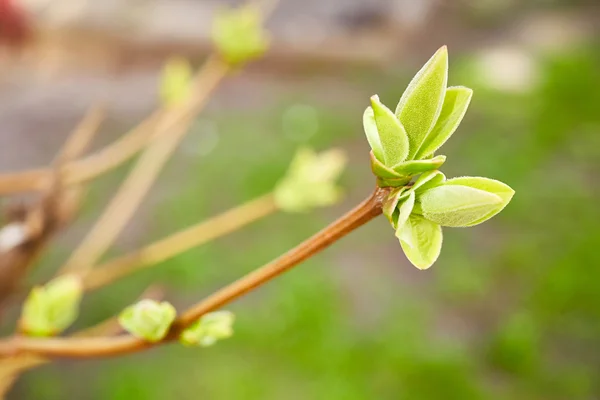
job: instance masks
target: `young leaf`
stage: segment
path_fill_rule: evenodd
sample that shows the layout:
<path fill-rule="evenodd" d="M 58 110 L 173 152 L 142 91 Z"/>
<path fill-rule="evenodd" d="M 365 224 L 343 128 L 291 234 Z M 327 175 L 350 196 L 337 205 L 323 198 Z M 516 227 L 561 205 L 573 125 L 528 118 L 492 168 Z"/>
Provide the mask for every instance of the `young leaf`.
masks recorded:
<path fill-rule="evenodd" d="M 371 152 L 371 167 L 372 171 L 377 177 L 385 179 L 394 179 L 401 178 L 402 176 L 390 168 L 389 168 L 376 158 L 373 152 Z"/>
<path fill-rule="evenodd" d="M 442 226 L 457 227 L 469 226 L 496 209 L 503 202 L 502 198 L 495 194 L 482 190 L 460 185 L 448 185 L 444 184 L 425 191 L 419 196 L 421 211 L 425 218 Z"/>
<path fill-rule="evenodd" d="M 423 173 L 415 182 L 411 188 L 414 191 L 418 194 L 425 190 L 438 186 L 444 182 L 446 178 L 442 171 L 434 170 Z"/>
<path fill-rule="evenodd" d="M 379 187 L 399 187 L 404 186 L 410 182 L 411 177 L 406 175 L 401 175 L 391 169 L 387 167 L 376 158 L 372 151 L 370 153 L 371 167 L 372 171 L 377 178 L 377 183 Z"/>
<path fill-rule="evenodd" d="M 371 97 L 371 103 L 384 157 L 384 164 L 387 166 L 392 166 L 405 160 L 409 151 L 409 147 L 408 138 L 404 128 L 393 112 L 380 102 L 377 95 Z"/>
<path fill-rule="evenodd" d="M 370 106 L 365 111 L 363 115 L 363 125 L 368 142 L 371 148 L 373 153 L 378 160 L 383 163 L 384 161 L 384 155 L 380 140 L 378 131 L 373 110 Z"/>
<path fill-rule="evenodd" d="M 414 160 L 402 162 L 393 166 L 392 169 L 399 174 L 407 176 L 412 176 L 433 170 L 437 169 L 446 161 L 446 156 L 440 155 L 431 159 L 419 160 Z"/>
<path fill-rule="evenodd" d="M 465 87 L 451 87 L 446 90 L 443 106 L 439 117 L 433 129 L 427 136 L 421 147 L 415 155 L 415 160 L 432 155 L 438 149 L 447 141 L 457 128 L 462 120 L 467 110 L 472 97 L 473 90 Z"/>
<path fill-rule="evenodd" d="M 124 309 L 119 315 L 118 320 L 123 328 L 134 336 L 152 342 L 159 341 L 165 337 L 171 325 L 176 317 L 176 310 L 169 302 L 158 302 L 150 299 L 146 299 Z"/>
<path fill-rule="evenodd" d="M 457 185 L 466 186 L 492 193 L 498 196 L 503 200 L 492 210 L 480 218 L 465 226 L 473 226 L 486 221 L 500 212 L 511 200 L 514 194 L 514 190 L 507 185 L 499 181 L 487 178 L 479 177 L 461 177 L 448 180 L 443 184 L 448 185 Z"/>
<path fill-rule="evenodd" d="M 393 223 L 394 228 L 400 230 L 404 227 L 408 220 L 414 207 L 415 201 L 415 191 L 408 191 L 408 197 L 404 200 L 403 200 L 401 204 L 398 208 L 398 214 L 397 219 Z"/>
<path fill-rule="evenodd" d="M 442 46 L 414 77 L 403 94 L 397 106 L 395 113 L 404 127 L 408 136 L 410 147 L 408 158 L 412 159 L 435 124 L 441 111 L 447 84 L 448 66 L 448 54 L 446 46 Z"/>
<path fill-rule="evenodd" d="M 396 235 L 399 239 L 402 248 L 409 261 L 416 267 L 422 270 L 430 267 L 437 259 L 441 251 L 442 239 L 442 233 L 441 226 L 418 215 L 410 215 L 406 223 L 398 228 Z"/>
<path fill-rule="evenodd" d="M 390 192 L 383 204 L 382 208 L 382 212 L 394 227 L 396 229 L 394 222 L 394 215 L 397 211 L 397 207 L 401 200 L 404 200 L 408 194 L 407 191 L 410 189 L 406 186 L 400 186 L 402 187 L 397 187 Z"/>

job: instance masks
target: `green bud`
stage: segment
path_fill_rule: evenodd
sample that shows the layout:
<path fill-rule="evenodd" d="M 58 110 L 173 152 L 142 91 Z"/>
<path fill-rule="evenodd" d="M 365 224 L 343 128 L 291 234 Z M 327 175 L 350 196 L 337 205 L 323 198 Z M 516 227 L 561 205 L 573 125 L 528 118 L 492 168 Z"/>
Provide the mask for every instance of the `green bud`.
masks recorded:
<path fill-rule="evenodd" d="M 29 335 L 36 336 L 52 336 L 61 332 L 72 324 L 76 320 L 79 310 L 79 306 L 83 292 L 83 286 L 81 280 L 77 277 L 73 275 L 64 275 L 54 279 L 43 286 L 34 287 L 25 301 L 22 312 L 20 323 L 22 331 Z"/>
<path fill-rule="evenodd" d="M 334 149 L 317 154 L 312 150 L 307 148 L 301 148 L 294 158 L 285 177 L 278 183 L 275 189 L 275 200 L 278 207 L 286 212 L 305 212 L 317 207 L 322 207 L 334 204 L 341 198 L 341 191 L 334 183 L 342 173 L 347 161 L 346 156 L 342 151 Z"/>
<path fill-rule="evenodd" d="M 171 106 L 185 100 L 190 96 L 191 92 L 192 68 L 187 60 L 179 57 L 175 57 L 168 60 L 163 69 L 159 90 L 161 99 L 164 105 Z"/>
<path fill-rule="evenodd" d="M 448 54 L 446 46 L 438 50 L 414 77 L 403 94 L 393 114 L 376 96 L 371 97 L 371 106 L 366 109 L 363 115 L 363 126 L 370 146 L 372 150 L 371 165 L 380 187 L 399 187 L 409 182 L 411 178 L 422 173 L 437 169 L 445 162 L 446 156 L 434 156 L 434 152 L 440 148 L 456 130 L 465 115 L 472 96 L 472 90 L 465 87 L 456 87 L 446 88 L 448 72 Z"/>
<path fill-rule="evenodd" d="M 152 342 L 159 341 L 165 337 L 171 325 L 176 317 L 176 310 L 169 302 L 159 302 L 148 299 L 144 299 L 137 303 L 124 309 L 120 314 L 118 319 L 120 324 L 123 328 L 134 336 Z"/>
<path fill-rule="evenodd" d="M 263 23 L 259 8 L 254 5 L 247 5 L 242 7 L 222 11 L 216 16 L 213 27 L 212 36 L 218 51 L 226 62 L 233 66 L 237 66 L 251 60 L 258 58 L 263 55 L 268 48 L 269 41 L 267 33 L 263 28 Z"/>
<path fill-rule="evenodd" d="M 381 103 L 376 95 L 371 98 L 371 104 L 363 115 L 363 125 L 371 150 L 371 166 L 379 187 L 393 187 L 382 205 L 382 211 L 393 227 L 404 251 L 411 263 L 421 269 L 429 268 L 439 256 L 442 243 L 442 226 L 455 227 L 466 227 L 479 224 L 494 216 L 504 208 L 512 198 L 514 191 L 502 182 L 480 177 L 464 177 L 447 180 L 443 173 L 438 170 L 446 160 L 446 156 L 433 154 L 450 138 L 461 122 L 472 99 L 472 90 L 465 87 L 447 87 L 448 71 L 448 52 L 445 46 L 438 50 L 413 78 L 401 98 L 394 113 Z M 413 177 L 418 178 L 411 184 Z"/>
<path fill-rule="evenodd" d="M 200 346 L 205 347 L 213 345 L 216 341 L 231 337 L 233 334 L 232 326 L 234 322 L 234 314 L 228 311 L 217 311 L 205 315 L 181 333 L 180 342 L 189 346 Z"/>

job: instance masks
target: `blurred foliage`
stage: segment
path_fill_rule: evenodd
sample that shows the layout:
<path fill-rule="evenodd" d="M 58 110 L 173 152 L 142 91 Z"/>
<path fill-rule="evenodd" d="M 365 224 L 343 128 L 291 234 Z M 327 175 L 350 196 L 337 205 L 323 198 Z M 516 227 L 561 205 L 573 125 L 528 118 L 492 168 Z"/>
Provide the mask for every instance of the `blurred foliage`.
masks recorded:
<path fill-rule="evenodd" d="M 598 295 L 600 244 L 600 189 L 597 177 L 600 154 L 600 59 L 593 46 L 558 56 L 539 58 L 539 82 L 529 93 L 511 94 L 490 90 L 470 73 L 472 58 L 466 57 L 455 65 L 449 84 L 460 82 L 474 89 L 475 95 L 464 123 L 445 148 L 447 177 L 464 170 L 508 182 L 517 192 L 510 206 L 490 223 L 470 230 L 448 229 L 441 258 L 429 272 L 416 272 L 405 259 L 385 221 L 375 222 L 233 306 L 237 316 L 235 337 L 208 350 L 170 346 L 135 356 L 65 365 L 65 369 L 77 368 L 78 378 L 75 383 L 53 364 L 26 375 L 15 392 L 21 398 L 155 399 L 513 399 L 517 400 L 590 399 L 600 396 L 598 369 L 600 361 L 600 299 Z M 220 140 L 214 152 L 193 159 L 179 193 L 174 193 L 162 206 L 153 229 L 162 234 L 269 191 L 284 172 L 297 144 L 280 134 L 281 108 L 265 114 L 238 111 L 236 117 L 216 116 Z M 175 304 L 187 304 L 281 253 L 315 232 L 352 203 L 349 199 L 345 205 L 306 216 L 278 215 L 214 243 L 189 252 L 87 299 L 96 320 L 116 312 L 150 281 L 165 280 L 173 290 Z M 351 199 L 369 190 L 373 179 L 368 168 L 368 146 L 360 130 L 360 111 L 315 104 L 319 130 L 307 143 L 320 150 L 335 144 L 352 150 L 350 170 L 344 178 Z M 372 80 L 370 88 L 389 87 L 388 99 L 396 98 L 410 71 L 402 79 Z M 244 167 L 227 175 L 231 162 Z M 209 171 L 226 171 L 218 177 Z"/>

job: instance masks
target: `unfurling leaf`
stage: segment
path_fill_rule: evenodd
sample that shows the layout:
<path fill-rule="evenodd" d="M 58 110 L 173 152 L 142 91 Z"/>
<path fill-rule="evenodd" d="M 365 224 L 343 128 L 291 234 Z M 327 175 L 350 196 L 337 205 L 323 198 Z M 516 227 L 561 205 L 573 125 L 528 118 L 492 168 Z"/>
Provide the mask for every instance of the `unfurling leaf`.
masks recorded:
<path fill-rule="evenodd" d="M 183 331 L 180 337 L 180 342 L 189 346 L 199 346 L 206 347 L 212 345 L 218 340 L 228 338 L 233 335 L 233 330 L 232 326 L 234 321 L 234 314 L 228 311 L 217 311 L 205 315 L 189 327 Z"/>
<path fill-rule="evenodd" d="M 436 123 L 441 111 L 447 84 L 448 68 L 448 54 L 446 46 L 442 46 L 414 77 L 403 94 L 397 106 L 395 113 L 404 127 L 408 136 L 410 147 L 408 159 L 413 159 L 427 136 Z"/>
<path fill-rule="evenodd" d="M 406 175 L 402 175 L 387 167 L 380 161 L 376 157 L 372 151 L 370 155 L 372 173 L 377 177 L 377 183 L 379 187 L 401 187 L 405 185 L 410 182 L 411 177 Z"/>
<path fill-rule="evenodd" d="M 402 202 L 398 208 L 398 212 L 397 216 L 392 223 L 394 229 L 400 230 L 404 227 L 408 220 L 413 210 L 415 203 L 415 191 L 409 191 L 406 199 Z"/>
<path fill-rule="evenodd" d="M 514 190 L 502 182 L 488 178 L 478 177 L 459 177 L 448 180 L 443 184 L 448 185 L 456 185 L 465 186 L 495 194 L 501 198 L 502 202 L 480 218 L 464 226 L 473 226 L 486 221 L 494 216 L 504 209 L 506 205 L 510 202 L 514 194 Z"/>
<path fill-rule="evenodd" d="M 371 104 L 373 111 L 378 134 L 382 149 L 384 161 L 383 162 L 386 166 L 390 167 L 404 161 L 408 155 L 409 147 L 408 138 L 404 129 L 400 122 L 393 112 L 380 102 L 378 96 L 371 96 Z"/>
<path fill-rule="evenodd" d="M 212 34 L 213 39 L 218 51 L 225 61 L 231 65 L 236 66 L 260 57 L 264 54 L 268 47 L 269 41 L 268 35 L 263 27 L 263 23 L 259 8 L 256 5 L 251 4 L 241 7 L 222 11 L 215 18 Z"/>
<path fill-rule="evenodd" d="M 377 127 L 373 110 L 370 106 L 365 111 L 363 115 L 363 125 L 368 142 L 371 148 L 373 153 L 378 160 L 382 163 L 384 163 L 384 154 Z"/>
<path fill-rule="evenodd" d="M 473 91 L 465 87 L 451 87 L 446 90 L 443 106 L 439 117 L 434 127 L 425 140 L 415 156 L 415 159 L 418 159 L 430 156 L 444 144 L 456 130 L 463 118 L 467 110 L 471 100 Z"/>
<path fill-rule="evenodd" d="M 414 176 L 419 174 L 437 169 L 445 162 L 446 158 L 447 157 L 443 155 L 439 155 L 431 159 L 406 161 L 393 166 L 392 169 L 396 172 L 401 175 L 408 176 Z"/>
<path fill-rule="evenodd" d="M 163 103 L 167 106 L 171 106 L 185 100 L 190 95 L 191 91 L 192 69 L 188 61 L 182 58 L 176 57 L 167 61 L 162 73 L 162 77 L 160 83 L 160 96 Z"/>
<path fill-rule="evenodd" d="M 408 194 L 409 187 L 405 186 L 401 186 L 393 189 L 388 195 L 382 206 L 382 212 L 394 227 L 395 230 L 394 215 L 397 211 L 397 208 L 401 201 L 405 200 Z"/>
<path fill-rule="evenodd" d="M 501 197 L 493 193 L 467 186 L 457 185 L 449 185 L 445 184 L 425 191 L 419 197 L 420 204 L 422 215 L 427 219 L 443 226 L 456 227 L 461 227 L 470 226 L 488 215 L 502 205 L 503 201 Z"/>
<path fill-rule="evenodd" d="M 409 261 L 416 267 L 423 270 L 429 268 L 437 259 L 441 251 L 442 239 L 442 233 L 441 226 L 418 215 L 410 215 L 406 223 L 398 227 L 396 234 L 400 242 L 402 248 Z"/>
<path fill-rule="evenodd" d="M 418 194 L 419 194 L 428 189 L 438 186 L 443 183 L 446 179 L 445 175 L 440 171 L 435 170 L 423 173 L 415 182 L 411 188 L 413 190 Z"/>
<path fill-rule="evenodd" d="M 285 177 L 277 184 L 274 195 L 277 206 L 284 211 L 293 212 L 305 212 L 317 207 L 322 207 L 334 204 L 341 198 L 341 190 L 336 185 L 336 180 L 341 174 L 347 162 L 346 156 L 342 151 L 334 149 L 318 154 L 307 148 L 302 148 L 296 154 Z"/>
<path fill-rule="evenodd" d="M 148 299 L 144 299 L 137 303 L 124 309 L 120 314 L 118 319 L 120 324 L 126 331 L 139 338 L 151 342 L 157 342 L 164 338 L 176 317 L 176 310 L 169 302 L 159 302 Z"/>
<path fill-rule="evenodd" d="M 78 277 L 71 275 L 64 275 L 54 279 L 43 286 L 39 286 L 32 289 L 24 304 L 20 322 L 22 331 L 29 335 L 38 336 L 50 336 L 58 334 L 71 325 L 77 317 L 79 310 L 79 306 L 83 292 L 83 286 L 81 281 Z"/>

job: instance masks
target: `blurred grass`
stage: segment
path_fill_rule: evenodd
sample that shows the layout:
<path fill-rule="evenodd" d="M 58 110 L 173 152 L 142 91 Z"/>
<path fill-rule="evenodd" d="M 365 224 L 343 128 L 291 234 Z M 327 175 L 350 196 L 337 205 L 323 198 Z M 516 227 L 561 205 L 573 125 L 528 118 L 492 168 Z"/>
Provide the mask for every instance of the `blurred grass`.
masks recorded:
<path fill-rule="evenodd" d="M 492 177 L 509 183 L 517 192 L 512 204 L 491 222 L 469 230 L 445 229 L 445 246 L 439 261 L 429 272 L 418 272 L 408 265 L 385 221 L 376 221 L 300 267 L 232 306 L 238 317 L 235 337 L 209 349 L 190 349 L 172 346 L 121 359 L 67 363 L 45 367 L 27 375 L 15 392 L 24 398 L 149 399 L 540 399 L 591 399 L 600 396 L 597 374 L 600 363 L 600 279 L 599 182 L 597 178 L 600 156 L 600 57 L 592 47 L 539 59 L 539 84 L 530 92 L 515 95 L 491 90 L 472 75 L 472 58 L 456 59 L 449 83 L 474 87 L 475 97 L 465 122 L 443 150 L 449 159 L 444 168 L 447 177 L 466 174 Z M 90 297 L 84 323 L 113 314 L 152 281 L 166 281 L 177 305 L 183 306 L 277 256 L 315 232 L 370 190 L 372 184 L 357 104 L 320 105 L 317 93 L 284 99 L 276 109 L 259 112 L 255 110 L 212 116 L 220 133 L 216 151 L 188 162 L 186 169 L 171 174 L 178 179 L 177 190 L 163 200 L 149 227 L 157 237 L 269 191 L 283 172 L 298 143 L 281 134 L 280 117 L 286 106 L 300 102 L 317 106 L 318 133 L 307 141 L 320 150 L 337 144 L 351 152 L 351 164 L 344 180 L 349 196 L 343 205 L 305 215 L 278 215 L 208 245 L 191 251 Z M 392 104 L 406 81 L 407 75 L 383 81 L 359 78 L 368 91 L 383 91 L 382 98 Z M 67 377 L 77 372 L 76 382 Z"/>

